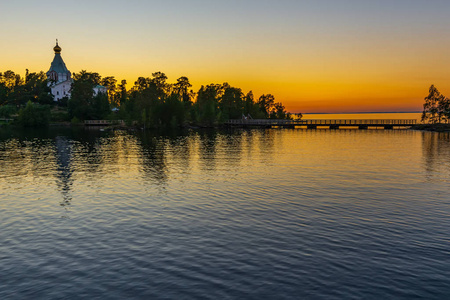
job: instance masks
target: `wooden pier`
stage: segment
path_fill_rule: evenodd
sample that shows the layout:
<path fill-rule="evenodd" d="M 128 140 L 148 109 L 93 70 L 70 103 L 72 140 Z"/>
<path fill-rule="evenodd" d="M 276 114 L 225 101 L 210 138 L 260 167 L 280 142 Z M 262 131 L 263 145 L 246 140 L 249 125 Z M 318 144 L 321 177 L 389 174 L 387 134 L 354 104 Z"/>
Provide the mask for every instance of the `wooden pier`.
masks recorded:
<path fill-rule="evenodd" d="M 84 123 L 85 126 L 102 126 L 119 125 L 123 125 L 125 124 L 123 120 L 85 120 Z"/>
<path fill-rule="evenodd" d="M 348 128 L 352 127 L 361 129 L 376 128 L 392 129 L 395 128 L 406 128 L 417 124 L 417 120 L 413 119 L 359 119 L 327 119 L 305 120 L 294 120 L 272 119 L 236 119 L 232 120 L 229 120 L 224 124 L 230 127 L 257 127 L 270 128 L 275 127 L 290 128 L 301 127 L 311 129 L 324 128 L 328 127 L 330 129 L 338 129 L 342 127 Z"/>

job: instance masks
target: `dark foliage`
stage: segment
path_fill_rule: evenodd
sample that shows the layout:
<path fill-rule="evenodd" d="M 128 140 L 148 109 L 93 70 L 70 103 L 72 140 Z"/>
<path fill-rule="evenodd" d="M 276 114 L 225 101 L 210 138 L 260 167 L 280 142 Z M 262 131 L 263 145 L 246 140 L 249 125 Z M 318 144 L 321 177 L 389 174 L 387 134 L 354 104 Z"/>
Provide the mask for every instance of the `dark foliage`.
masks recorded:
<path fill-rule="evenodd" d="M 12 109 L 23 107 L 28 103 L 54 106 L 52 117 L 52 121 L 103 119 L 124 120 L 129 124 L 136 124 L 146 127 L 176 127 L 191 124 L 196 124 L 202 126 L 212 126 L 220 124 L 228 119 L 251 118 L 290 118 L 283 105 L 279 102 L 275 102 L 275 97 L 269 94 L 263 95 L 256 101 L 252 92 L 244 94 L 240 88 L 231 86 L 227 83 L 202 86 L 197 93 L 191 89 L 192 85 L 187 77 L 182 76 L 173 84 L 167 82 L 167 76 L 161 72 L 154 72 L 151 77 L 140 77 L 134 82 L 134 86 L 127 90 L 125 79 L 119 82 L 112 76 L 102 77 L 99 73 L 83 71 L 73 74 L 73 82 L 71 88 L 71 96 L 54 103 L 45 73 L 31 73 L 27 70 L 25 78 L 9 70 L 0 74 L 0 115 L 10 116 L 16 112 Z M 42 106 L 31 106 L 27 105 L 21 112 L 21 124 L 29 124 L 36 122 L 40 123 L 38 116 Z M 106 87 L 108 92 L 95 94 L 93 89 L 99 85 Z M 67 109 L 68 114 L 63 113 Z"/>
<path fill-rule="evenodd" d="M 46 75 L 42 71 L 38 73 L 31 73 L 27 70 L 24 78 L 12 71 L 9 70 L 2 73 L 0 71 L 0 105 L 7 105 L 24 106 L 29 101 L 41 104 L 53 104 L 53 99 L 50 93 L 50 87 L 49 89 Z"/>
<path fill-rule="evenodd" d="M 444 122 L 449 123 L 450 119 L 450 99 L 441 94 L 434 85 L 431 85 L 428 96 L 424 98 L 425 102 L 423 106 L 422 118 L 422 122 L 428 122 L 432 124 L 439 124 Z"/>
<path fill-rule="evenodd" d="M 20 126 L 27 127 L 43 127 L 48 126 L 50 118 L 50 107 L 47 105 L 42 105 L 33 103 L 29 101 L 24 108 L 20 110 L 18 115 L 17 122 Z"/>
<path fill-rule="evenodd" d="M 69 118 L 76 118 L 81 120 L 102 119 L 106 118 L 110 111 L 110 107 L 107 94 L 101 93 L 94 95 L 94 91 L 93 88 L 100 82 L 101 78 L 98 73 L 93 73 L 82 71 L 80 73 L 74 74 L 74 81 L 71 90 L 71 97 L 68 101 Z"/>

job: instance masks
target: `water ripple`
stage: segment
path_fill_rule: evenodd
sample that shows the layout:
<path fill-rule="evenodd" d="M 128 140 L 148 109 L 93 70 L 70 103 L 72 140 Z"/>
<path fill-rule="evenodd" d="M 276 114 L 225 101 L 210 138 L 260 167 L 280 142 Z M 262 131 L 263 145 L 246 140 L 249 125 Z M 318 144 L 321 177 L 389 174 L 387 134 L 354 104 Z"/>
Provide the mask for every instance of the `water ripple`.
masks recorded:
<path fill-rule="evenodd" d="M 198 131 L 183 132 L 178 135 L 164 135 L 149 133 L 56 131 L 39 138 L 25 135 L 0 140 L 0 241 L 0 299 L 368 299 L 445 299 L 450 292 L 450 240 L 448 236 L 450 205 L 448 194 L 450 175 L 450 135 L 406 131 L 302 130 Z"/>

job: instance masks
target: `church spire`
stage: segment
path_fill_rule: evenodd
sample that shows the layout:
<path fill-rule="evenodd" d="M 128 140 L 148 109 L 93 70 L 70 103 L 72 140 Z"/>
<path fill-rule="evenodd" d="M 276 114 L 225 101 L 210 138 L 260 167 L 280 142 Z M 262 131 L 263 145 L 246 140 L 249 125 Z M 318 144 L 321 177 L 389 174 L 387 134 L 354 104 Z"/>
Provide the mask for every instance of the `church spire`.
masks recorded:
<path fill-rule="evenodd" d="M 54 58 L 51 64 L 49 71 L 46 73 L 48 78 L 56 82 L 57 83 L 63 82 L 71 79 L 71 74 L 69 70 L 67 68 L 61 56 L 61 48 L 58 44 L 58 40 L 56 40 L 56 46 L 53 48 L 55 52 Z"/>

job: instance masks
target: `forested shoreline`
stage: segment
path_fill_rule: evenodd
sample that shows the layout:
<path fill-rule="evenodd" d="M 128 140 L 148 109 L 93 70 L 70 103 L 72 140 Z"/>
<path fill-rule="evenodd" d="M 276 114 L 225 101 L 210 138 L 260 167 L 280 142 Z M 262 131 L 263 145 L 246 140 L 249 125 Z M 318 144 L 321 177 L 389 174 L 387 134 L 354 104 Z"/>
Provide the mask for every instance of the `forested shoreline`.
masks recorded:
<path fill-rule="evenodd" d="M 27 127 L 44 126 L 53 122 L 69 122 L 73 124 L 79 123 L 85 120 L 124 120 L 127 125 L 151 128 L 164 127 L 201 126 L 208 127 L 217 126 L 229 119 L 249 118 L 260 119 L 268 118 L 279 119 L 291 119 L 291 114 L 287 112 L 283 104 L 275 101 L 275 97 L 270 94 L 264 94 L 256 99 L 251 91 L 244 93 L 241 88 L 231 86 L 227 83 L 202 85 L 197 92 L 192 90 L 192 86 L 187 77 L 183 76 L 177 79 L 175 83 L 169 83 L 166 75 L 161 72 L 152 73 L 152 77 L 139 77 L 128 90 L 126 80 L 117 81 L 114 76 L 101 77 L 100 73 L 83 71 L 73 74 L 73 81 L 70 98 L 64 98 L 57 102 L 53 101 L 48 84 L 47 77 L 44 72 L 31 73 L 27 70 L 24 78 L 10 70 L 0 73 L 0 118 L 6 119 L 13 118 L 15 124 Z M 108 92 L 95 95 L 93 88 L 99 85 L 106 87 Z"/>
<path fill-rule="evenodd" d="M 27 69 L 24 77 L 10 70 L 0 73 L 0 126 L 6 123 L 26 127 L 35 127 L 46 126 L 51 123 L 81 124 L 86 120 L 109 120 L 114 121 L 123 120 L 126 125 L 148 128 L 197 126 L 206 127 L 218 126 L 230 119 L 250 118 L 257 119 L 288 119 L 293 118 L 281 102 L 277 102 L 272 94 L 264 94 L 255 99 L 252 91 L 245 93 L 239 88 L 231 86 L 227 83 L 203 85 L 195 93 L 188 78 L 184 76 L 178 78 L 175 83 L 169 83 L 166 75 L 161 72 L 152 73 L 152 77 L 139 77 L 128 90 L 126 80 L 117 81 L 114 76 L 101 77 L 100 73 L 83 71 L 73 74 L 73 81 L 70 98 L 66 97 L 55 103 L 51 94 L 46 74 L 42 71 L 30 73 Z M 423 103 L 422 124 L 416 125 L 415 129 L 443 131 L 448 130 L 450 118 L 450 99 L 441 94 L 432 84 Z M 94 87 L 101 85 L 107 88 L 107 93 L 94 94 Z"/>

